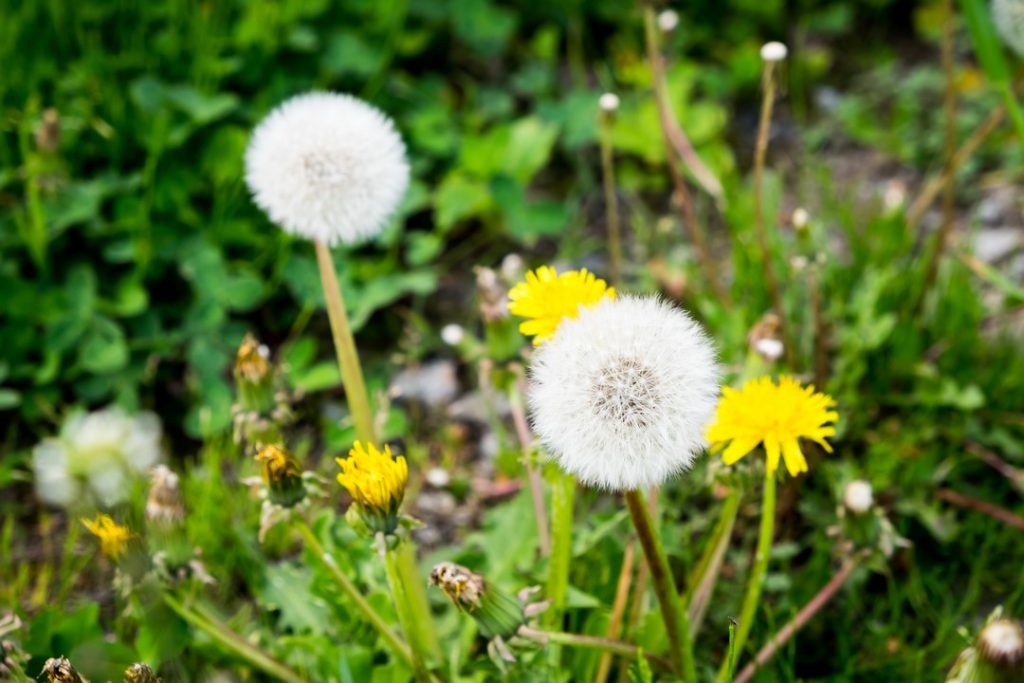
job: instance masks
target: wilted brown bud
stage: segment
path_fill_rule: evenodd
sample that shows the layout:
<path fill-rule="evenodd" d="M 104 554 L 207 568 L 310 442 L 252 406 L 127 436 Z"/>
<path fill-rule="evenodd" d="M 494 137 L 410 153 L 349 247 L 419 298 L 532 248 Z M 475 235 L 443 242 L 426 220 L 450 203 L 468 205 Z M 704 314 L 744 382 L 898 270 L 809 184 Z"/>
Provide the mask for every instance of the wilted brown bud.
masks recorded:
<path fill-rule="evenodd" d="M 482 634 L 488 639 L 499 637 L 506 638 L 516 633 L 525 622 L 524 610 L 522 604 L 496 587 L 488 584 L 482 576 L 462 566 L 449 562 L 442 562 L 434 567 L 430 574 L 430 583 L 440 588 L 460 610 L 470 615 L 477 623 Z"/>
<path fill-rule="evenodd" d="M 494 322 L 508 317 L 508 311 L 507 288 L 494 269 L 478 266 L 475 269 L 480 312 L 485 322 Z"/>
<path fill-rule="evenodd" d="M 59 112 L 53 108 L 48 108 L 43 113 L 41 122 L 35 133 L 35 143 L 38 149 L 45 152 L 50 153 L 56 152 L 60 145 L 60 121 Z"/>
<path fill-rule="evenodd" d="M 128 668 L 124 673 L 124 683 L 161 683 L 161 681 L 151 667 L 144 663 L 135 663 Z"/>
<path fill-rule="evenodd" d="M 148 520 L 155 522 L 174 524 L 181 522 L 184 518 L 185 512 L 180 490 L 178 476 L 166 466 L 161 464 L 156 466 L 151 472 L 151 484 L 146 506 L 145 513 Z"/>
<path fill-rule="evenodd" d="M 41 674 L 45 674 L 49 683 L 88 683 L 78 673 L 67 658 L 62 656 L 58 658 L 50 658 L 45 661 Z"/>

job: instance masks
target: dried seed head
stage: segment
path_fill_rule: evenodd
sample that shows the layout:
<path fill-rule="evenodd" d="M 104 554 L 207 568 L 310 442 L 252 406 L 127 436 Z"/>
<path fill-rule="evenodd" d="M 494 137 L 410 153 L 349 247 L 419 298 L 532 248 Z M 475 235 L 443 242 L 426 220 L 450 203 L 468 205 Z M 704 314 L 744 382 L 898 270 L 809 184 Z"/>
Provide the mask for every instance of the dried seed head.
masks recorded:
<path fill-rule="evenodd" d="M 787 56 L 788 50 L 785 44 L 776 41 L 772 41 L 763 45 L 760 52 L 763 61 L 771 63 L 775 63 L 783 61 Z"/>
<path fill-rule="evenodd" d="M 666 33 L 670 33 L 676 29 L 679 23 L 679 16 L 677 12 L 671 9 L 667 9 L 658 14 L 657 19 L 657 23 L 660 30 Z"/>
<path fill-rule="evenodd" d="M 167 467 L 161 464 L 156 466 L 151 473 L 151 483 L 145 511 L 147 519 L 153 522 L 172 524 L 177 524 L 184 519 L 185 511 L 179 486 L 179 477 Z"/>
<path fill-rule="evenodd" d="M 1007 618 L 998 618 L 989 622 L 982 630 L 978 636 L 975 645 L 980 656 L 988 663 L 1001 670 L 1019 673 L 1024 677 L 1024 629 L 1019 621 Z"/>
<path fill-rule="evenodd" d="M 434 567 L 430 574 L 430 583 L 441 589 L 457 608 L 471 616 L 477 622 L 483 636 L 489 639 L 511 637 L 525 622 L 523 604 L 494 586 L 488 584 L 482 576 L 462 566 L 449 562 L 442 562 Z"/>
<path fill-rule="evenodd" d="M 134 663 L 124 672 L 123 683 L 160 683 L 161 679 L 158 678 L 152 668 L 148 665 L 144 663 Z"/>
<path fill-rule="evenodd" d="M 620 105 L 620 98 L 615 93 L 609 92 L 600 95 L 599 102 L 600 109 L 604 112 L 610 114 L 616 112 Z"/>
<path fill-rule="evenodd" d="M 781 319 L 776 313 L 768 312 L 752 327 L 748 337 L 748 341 L 752 350 L 760 355 L 768 362 L 774 362 L 781 358 L 784 352 L 784 344 L 782 340 L 782 328 Z"/>
<path fill-rule="evenodd" d="M 40 675 L 45 674 L 49 683 L 84 683 L 84 681 L 66 657 L 62 657 L 46 659 Z"/>

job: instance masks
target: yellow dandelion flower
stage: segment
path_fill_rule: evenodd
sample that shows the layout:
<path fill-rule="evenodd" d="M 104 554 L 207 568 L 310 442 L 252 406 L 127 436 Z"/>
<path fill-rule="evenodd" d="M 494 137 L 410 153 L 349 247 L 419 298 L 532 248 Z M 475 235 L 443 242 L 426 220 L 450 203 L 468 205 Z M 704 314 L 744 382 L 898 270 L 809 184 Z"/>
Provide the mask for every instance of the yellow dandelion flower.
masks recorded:
<path fill-rule="evenodd" d="M 404 456 L 393 457 L 389 446 L 385 445 L 383 451 L 379 451 L 372 443 L 363 444 L 357 441 L 349 452 L 348 457 L 336 459 L 342 471 L 337 476 L 337 480 L 350 494 L 371 530 L 391 533 L 397 526 L 397 512 L 403 498 L 408 477 L 408 465 Z"/>
<path fill-rule="evenodd" d="M 116 523 L 108 514 L 98 514 L 93 521 L 83 518 L 80 521 L 86 529 L 100 540 L 101 552 L 108 557 L 116 560 L 123 554 L 132 535 L 129 529 Z"/>
<path fill-rule="evenodd" d="M 544 266 L 526 274 L 526 281 L 519 283 L 509 291 L 509 310 L 512 314 L 528 319 L 520 324 L 519 329 L 524 335 L 533 336 L 533 345 L 538 345 L 553 336 L 561 320 L 576 318 L 581 306 L 589 307 L 606 298 L 615 299 L 615 289 L 608 287 L 606 282 L 584 269 L 558 274 L 554 267 Z"/>
<path fill-rule="evenodd" d="M 825 438 L 836 435 L 834 427 L 826 424 L 838 420 L 838 415 L 833 409 L 836 403 L 830 396 L 815 391 L 813 386 L 803 387 L 795 379 L 783 376 L 776 385 L 768 376 L 748 381 L 739 389 L 725 387 L 714 421 L 706 433 L 714 451 L 724 450 L 723 461 L 731 466 L 763 442 L 767 460 L 768 472 L 777 470 L 781 455 L 790 474 L 794 476 L 807 471 L 807 461 L 800 448 L 799 438 L 807 438 L 817 443 L 830 453 L 832 449 Z"/>

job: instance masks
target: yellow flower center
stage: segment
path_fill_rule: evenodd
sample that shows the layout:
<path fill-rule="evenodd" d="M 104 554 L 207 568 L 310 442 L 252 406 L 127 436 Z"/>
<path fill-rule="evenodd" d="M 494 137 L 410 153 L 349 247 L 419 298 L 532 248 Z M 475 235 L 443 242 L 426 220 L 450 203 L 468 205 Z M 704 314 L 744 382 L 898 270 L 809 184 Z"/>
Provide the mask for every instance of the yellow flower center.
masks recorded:
<path fill-rule="evenodd" d="M 799 438 L 807 438 L 817 443 L 830 453 L 832 449 L 825 438 L 835 436 L 835 428 L 827 424 L 838 420 L 834 400 L 826 394 L 815 392 L 814 386 L 802 387 L 795 379 L 783 376 L 776 385 L 768 376 L 748 381 L 739 390 L 729 387 L 724 388 L 713 424 L 708 428 L 707 437 L 714 451 L 724 450 L 723 459 L 726 464 L 732 465 L 760 444 L 764 445 L 769 473 L 776 471 L 781 456 L 790 474 L 794 476 L 807 471 L 807 462 L 800 448 Z"/>
<path fill-rule="evenodd" d="M 262 464 L 262 478 L 269 484 L 282 483 L 286 478 L 300 475 L 298 464 L 290 454 L 280 446 L 272 444 L 263 446 L 256 454 L 255 459 Z"/>
<path fill-rule="evenodd" d="M 119 525 L 107 514 L 98 514 L 93 521 L 82 517 L 81 522 L 86 529 L 100 540 L 101 552 L 112 559 L 116 559 L 124 553 L 131 536 L 131 532 L 127 527 Z"/>
<path fill-rule="evenodd" d="M 584 269 L 558 274 L 554 267 L 544 266 L 526 274 L 526 281 L 518 283 L 509 293 L 509 311 L 516 316 L 527 318 L 518 328 L 526 336 L 534 336 L 533 345 L 538 345 L 553 336 L 558 326 L 565 319 L 577 318 L 581 306 L 586 307 L 592 306 L 605 298 L 615 299 L 615 289 L 607 286 L 606 282 Z"/>

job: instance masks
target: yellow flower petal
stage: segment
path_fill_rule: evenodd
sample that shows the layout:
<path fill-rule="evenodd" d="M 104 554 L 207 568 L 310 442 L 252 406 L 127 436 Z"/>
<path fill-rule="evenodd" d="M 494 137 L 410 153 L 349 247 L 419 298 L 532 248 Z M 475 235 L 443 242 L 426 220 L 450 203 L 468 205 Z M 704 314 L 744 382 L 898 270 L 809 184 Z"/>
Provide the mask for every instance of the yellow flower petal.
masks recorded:
<path fill-rule="evenodd" d="M 776 383 L 766 376 L 748 381 L 741 388 L 725 387 L 713 422 L 707 430 L 707 437 L 716 450 L 721 450 L 725 464 L 733 464 L 760 443 L 764 445 L 769 473 L 778 468 L 780 458 L 784 458 L 788 472 L 793 475 L 807 471 L 807 461 L 800 448 L 799 440 L 803 438 L 819 443 L 828 453 L 833 451 L 826 439 L 835 435 L 835 428 L 830 423 L 838 420 L 834 399 L 824 394 L 815 392 L 813 386 L 802 387 L 794 378 L 783 376 Z"/>
<path fill-rule="evenodd" d="M 553 267 L 543 266 L 526 274 L 526 281 L 518 283 L 509 292 L 509 311 L 514 315 L 528 319 L 520 325 L 519 330 L 525 335 L 534 337 L 533 344 L 538 345 L 553 336 L 558 326 L 565 319 L 578 317 L 580 307 L 592 306 L 605 298 L 615 298 L 614 288 L 609 288 L 605 282 L 584 269 L 558 274 Z"/>

